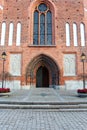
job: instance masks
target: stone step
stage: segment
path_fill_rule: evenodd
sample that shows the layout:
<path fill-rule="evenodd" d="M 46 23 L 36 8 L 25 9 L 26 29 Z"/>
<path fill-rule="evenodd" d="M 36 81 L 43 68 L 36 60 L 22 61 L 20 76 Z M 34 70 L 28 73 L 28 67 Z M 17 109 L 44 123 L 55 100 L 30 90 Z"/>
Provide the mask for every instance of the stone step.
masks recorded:
<path fill-rule="evenodd" d="M 14 103 L 16 104 L 8 103 L 9 104 L 5 103 L 7 104 L 2 103 L 1 105 L 0 103 L 0 109 L 53 109 L 62 110 L 66 109 L 66 110 L 70 109 L 73 110 L 77 109 L 82 110 L 80 109 L 87 110 L 87 104 L 70 104 L 72 105 L 68 104 L 64 104 L 66 105 L 62 104 L 61 105 L 55 104 L 57 105 L 49 104 L 20 104 L 16 103 L 18 104 Z"/>
<path fill-rule="evenodd" d="M 80 104 L 85 105 L 87 105 L 87 101 L 83 101 L 85 102 L 81 101 L 77 102 L 79 101 L 72 102 L 70 101 L 68 102 L 69 101 L 65 102 L 61 101 L 63 102 L 59 102 L 53 101 L 55 102 L 45 101 L 41 101 L 43 102 L 37 101 L 32 101 L 34 102 L 28 101 L 29 102 L 25 101 L 24 102 L 22 101 L 2 101 L 4 100 L 0 101 L 0 104 L 6 104 L 19 105 L 55 105 L 53 106 L 58 105 L 68 105 L 66 106 L 73 105 L 82 105 Z"/>

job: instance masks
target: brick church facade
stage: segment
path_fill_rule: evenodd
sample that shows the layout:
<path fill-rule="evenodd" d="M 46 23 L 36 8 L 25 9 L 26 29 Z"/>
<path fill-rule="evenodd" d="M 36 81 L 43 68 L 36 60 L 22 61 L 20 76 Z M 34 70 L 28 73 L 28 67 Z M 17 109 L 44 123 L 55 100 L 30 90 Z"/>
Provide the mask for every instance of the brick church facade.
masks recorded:
<path fill-rule="evenodd" d="M 84 53 L 87 57 L 87 0 L 9 0 L 0 0 L 0 55 L 2 55 L 2 52 L 6 52 L 7 56 L 4 65 L 4 71 L 11 73 L 12 79 L 8 82 L 8 86 L 13 86 L 9 83 L 14 81 L 14 84 L 19 85 L 23 88 L 30 85 L 36 87 L 51 87 L 60 85 L 64 85 L 71 82 L 73 84 L 82 81 L 81 76 L 83 72 L 83 65 L 81 61 L 81 54 Z M 2 58 L 1 56 L 0 65 L 0 73 L 2 73 L 3 67 L 2 62 Z M 85 59 L 85 76 L 87 73 L 87 64 Z M 2 77 L 1 80 L 2 83 Z"/>

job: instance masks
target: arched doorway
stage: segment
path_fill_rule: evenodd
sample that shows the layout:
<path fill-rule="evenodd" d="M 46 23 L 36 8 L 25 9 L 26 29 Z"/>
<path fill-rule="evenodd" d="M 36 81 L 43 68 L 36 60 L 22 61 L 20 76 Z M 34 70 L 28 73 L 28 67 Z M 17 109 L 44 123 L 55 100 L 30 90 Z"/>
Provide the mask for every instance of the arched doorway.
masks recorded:
<path fill-rule="evenodd" d="M 25 76 L 26 80 L 26 84 L 33 84 L 33 86 L 38 87 L 54 87 L 55 85 L 59 85 L 59 76 L 60 78 L 59 68 L 55 61 L 53 61 L 55 60 L 46 55 L 42 54 L 41 54 L 37 56 L 32 59 L 31 61 L 28 65 L 26 69 L 26 74 L 25 72 L 26 78 Z"/>
<path fill-rule="evenodd" d="M 36 87 L 49 87 L 49 74 L 48 69 L 44 66 L 40 66 L 37 71 L 36 76 Z"/>

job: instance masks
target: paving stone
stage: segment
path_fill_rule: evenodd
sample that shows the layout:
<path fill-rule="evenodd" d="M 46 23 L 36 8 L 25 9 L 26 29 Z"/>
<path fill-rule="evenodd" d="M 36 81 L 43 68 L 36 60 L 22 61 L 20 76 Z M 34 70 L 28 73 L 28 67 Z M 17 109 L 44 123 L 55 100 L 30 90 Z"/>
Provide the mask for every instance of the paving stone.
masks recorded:
<path fill-rule="evenodd" d="M 58 110 L 60 109 L 25 109 L 21 108 L 23 109 L 0 109 L 0 130 L 87 130 L 87 109 L 82 109 L 77 108 L 73 110 L 74 109 L 69 108 L 68 110 L 66 109 Z M 84 105 L 80 104 L 85 107 L 86 106 L 87 98 L 80 98 L 75 94 L 78 94 L 74 91 L 70 91 L 51 89 L 38 89 L 38 92 L 37 89 L 30 89 L 29 91 L 25 90 L 16 90 L 12 92 L 10 96 L 8 96 L 0 97 L 0 101 L 0 105 L 4 105 L 2 104 L 1 103 L 5 102 L 8 103 L 6 102 L 12 103 L 10 102 L 21 103 L 36 103 L 37 106 L 37 103 L 48 103 L 48 102 L 52 103 L 56 103 L 56 102 L 60 104 L 65 103 L 73 102 L 74 103 L 78 102 L 81 103 L 81 102 L 85 103 Z M 5 104 L 8 106 L 10 104 Z M 18 105 L 17 103 L 16 105 Z"/>
<path fill-rule="evenodd" d="M 13 108 L 13 110 L 9 109 L 0 109 L 0 130 L 87 130 L 87 112 L 60 112 L 53 110 L 55 111 L 44 110 L 46 111 L 34 110 L 25 110 L 27 109 L 22 110 L 18 109 L 14 110 Z"/>

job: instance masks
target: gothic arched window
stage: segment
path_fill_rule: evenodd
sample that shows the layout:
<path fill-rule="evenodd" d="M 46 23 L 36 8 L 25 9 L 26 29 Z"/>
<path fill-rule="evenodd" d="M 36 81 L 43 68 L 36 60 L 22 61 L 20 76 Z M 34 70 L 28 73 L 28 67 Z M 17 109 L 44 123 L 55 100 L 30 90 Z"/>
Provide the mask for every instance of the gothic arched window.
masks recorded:
<path fill-rule="evenodd" d="M 9 26 L 9 34 L 8 45 L 11 46 L 12 46 L 13 40 L 13 32 L 14 26 L 12 22 L 11 22 Z"/>
<path fill-rule="evenodd" d="M 20 46 L 21 42 L 21 23 L 19 21 L 17 24 L 17 28 L 16 41 L 16 46 Z"/>
<path fill-rule="evenodd" d="M 6 32 L 6 22 L 3 22 L 2 25 L 1 38 L 1 46 L 4 46 L 5 44 L 5 40 L 6 36 L 5 38 L 6 34 L 5 36 Z"/>
<path fill-rule="evenodd" d="M 82 22 L 80 25 L 80 29 L 81 41 L 81 46 L 85 46 L 85 26 Z"/>
<path fill-rule="evenodd" d="M 33 39 L 33 44 L 36 45 L 52 45 L 52 14 L 49 8 L 46 4 L 42 3 L 38 6 L 37 6 L 34 12 L 34 24 Z"/>
<path fill-rule="evenodd" d="M 78 42 L 77 29 L 77 24 L 75 23 L 73 23 L 73 36 L 74 46 L 78 46 Z"/>
<path fill-rule="evenodd" d="M 66 46 L 70 46 L 70 27 L 69 23 L 66 23 Z"/>

